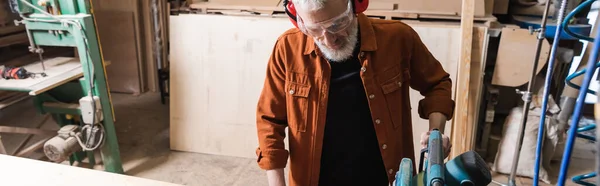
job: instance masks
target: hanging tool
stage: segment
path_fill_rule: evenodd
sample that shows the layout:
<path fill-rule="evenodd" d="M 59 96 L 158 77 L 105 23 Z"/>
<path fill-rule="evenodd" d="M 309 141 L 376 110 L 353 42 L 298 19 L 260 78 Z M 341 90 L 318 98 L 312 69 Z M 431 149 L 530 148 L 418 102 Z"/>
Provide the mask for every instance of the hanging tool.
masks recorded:
<path fill-rule="evenodd" d="M 413 162 L 408 158 L 403 158 L 400 164 L 400 168 L 396 175 L 395 186 L 487 186 L 491 181 L 491 173 L 484 160 L 475 151 L 468 151 L 451 160 L 446 163 L 443 162 L 444 157 L 443 150 L 442 136 L 440 132 L 434 129 L 430 134 L 427 148 L 422 150 L 420 157 L 419 173 L 413 176 Z M 424 163 L 424 154 L 428 153 L 427 159 Z M 425 163 L 426 170 L 422 171 Z"/>
<path fill-rule="evenodd" d="M 19 79 L 36 78 L 37 76 L 37 74 L 39 74 L 43 77 L 44 77 L 48 76 L 44 73 L 34 73 L 28 72 L 25 68 L 21 67 L 6 67 L 0 71 L 0 77 L 2 77 L 4 79 Z"/>

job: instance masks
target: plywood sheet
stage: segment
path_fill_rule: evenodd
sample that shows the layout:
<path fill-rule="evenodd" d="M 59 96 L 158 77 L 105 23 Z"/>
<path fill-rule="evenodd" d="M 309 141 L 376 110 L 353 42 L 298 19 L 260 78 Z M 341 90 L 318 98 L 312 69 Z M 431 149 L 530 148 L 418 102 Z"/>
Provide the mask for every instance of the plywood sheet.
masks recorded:
<path fill-rule="evenodd" d="M 417 1 L 411 0 L 379 0 L 382 2 L 392 2 L 396 4 L 396 10 L 409 13 L 435 14 L 438 15 L 461 15 L 461 8 L 462 0 L 446 0 L 442 1 L 436 0 L 421 0 Z M 475 9 L 474 16 L 480 17 L 485 16 L 485 0 L 479 0 L 475 2 Z"/>
<path fill-rule="evenodd" d="M 492 84 L 496 85 L 514 87 L 520 86 L 530 81 L 535 55 L 537 39 L 537 34 L 530 34 L 527 29 L 523 29 L 511 27 L 502 28 L 502 34 L 500 40 L 496 62 L 492 82 Z M 544 39 L 538 61 L 538 67 L 535 74 L 539 73 L 546 63 L 550 53 L 550 44 Z"/>
<path fill-rule="evenodd" d="M 107 77 L 111 92 L 131 93 L 136 94 L 141 92 L 140 71 L 138 67 L 138 56 L 135 38 L 134 19 L 133 13 L 129 11 L 103 10 L 100 10 L 95 13 L 98 28 L 98 32 L 100 39 L 104 60 L 108 60 L 112 62 L 112 64 L 106 68 Z"/>
<path fill-rule="evenodd" d="M 286 18 L 272 18 L 241 16 L 228 16 L 193 14 L 181 14 L 170 19 L 171 99 L 171 115 L 170 124 L 171 148 L 177 150 L 251 158 L 255 157 L 255 149 L 258 144 L 255 120 L 256 105 L 264 80 L 264 70 L 276 39 L 279 35 L 292 26 Z M 431 24 L 412 22 L 409 23 L 418 33 L 433 55 L 438 59 L 454 81 L 457 76 L 457 67 L 460 39 L 460 26 L 456 24 Z M 420 134 L 428 129 L 428 121 L 418 117 L 416 106 L 423 97 L 418 91 L 410 90 L 412 108 L 415 152 L 420 150 L 419 140 Z M 271 28 L 264 32 L 249 32 L 247 31 L 259 27 Z M 447 122 L 445 133 L 450 134 L 451 122 Z M 455 83 L 452 89 L 457 89 Z"/>
<path fill-rule="evenodd" d="M 103 171 L 77 167 L 49 162 L 0 154 L 0 173 L 2 176 L 2 182 L 11 185 L 43 185 L 52 186 L 75 185 L 79 185 L 83 183 L 88 186 L 120 185 L 123 186 L 178 186 L 178 184 L 170 183 L 142 178 L 121 174 L 117 174 Z"/>
<path fill-rule="evenodd" d="M 264 80 L 264 71 L 277 36 L 293 26 L 285 19 L 205 15 L 181 15 L 170 17 L 170 36 L 171 70 L 170 85 L 171 123 L 171 148 L 177 150 L 245 157 L 254 157 L 254 151 L 258 144 L 256 135 L 255 118 L 256 105 Z M 270 28 L 260 32 L 247 32 L 255 28 Z"/>

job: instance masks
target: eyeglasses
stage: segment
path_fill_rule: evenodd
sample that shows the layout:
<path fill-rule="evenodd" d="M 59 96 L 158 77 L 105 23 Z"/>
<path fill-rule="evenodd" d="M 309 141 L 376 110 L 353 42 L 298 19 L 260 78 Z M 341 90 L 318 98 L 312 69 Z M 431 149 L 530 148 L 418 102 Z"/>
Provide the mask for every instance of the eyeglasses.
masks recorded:
<path fill-rule="evenodd" d="M 353 15 L 350 1 L 348 1 L 348 5 L 345 12 L 335 17 L 328 20 L 317 23 L 312 23 L 308 24 L 304 23 L 300 16 L 297 14 L 297 20 L 299 29 L 304 33 L 310 36 L 315 37 L 319 37 L 323 36 L 325 31 L 334 34 L 338 33 L 344 30 L 350 26 L 355 16 Z"/>

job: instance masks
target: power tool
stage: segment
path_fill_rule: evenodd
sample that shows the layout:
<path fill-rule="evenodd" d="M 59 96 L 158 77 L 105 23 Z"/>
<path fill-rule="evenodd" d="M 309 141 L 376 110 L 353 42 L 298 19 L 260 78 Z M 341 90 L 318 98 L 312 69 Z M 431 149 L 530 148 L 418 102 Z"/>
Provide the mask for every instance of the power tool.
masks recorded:
<path fill-rule="evenodd" d="M 444 164 L 444 156 L 442 136 L 439 130 L 435 129 L 430 132 L 427 148 L 421 150 L 419 168 L 417 175 L 413 175 L 413 163 L 411 159 L 407 158 L 403 158 L 400 164 L 399 171 L 396 173 L 395 186 L 487 186 L 492 180 L 491 172 L 483 159 L 480 155 L 473 151 L 468 151 L 449 161 Z M 424 161 L 425 152 L 428 158 Z M 423 171 L 424 163 L 427 168 Z"/>
<path fill-rule="evenodd" d="M 0 77 L 4 79 L 20 79 L 35 78 L 37 74 L 39 74 L 43 77 L 44 77 L 48 76 L 44 73 L 34 73 L 30 72 L 25 69 L 21 67 L 4 67 L 4 69 L 0 70 Z"/>

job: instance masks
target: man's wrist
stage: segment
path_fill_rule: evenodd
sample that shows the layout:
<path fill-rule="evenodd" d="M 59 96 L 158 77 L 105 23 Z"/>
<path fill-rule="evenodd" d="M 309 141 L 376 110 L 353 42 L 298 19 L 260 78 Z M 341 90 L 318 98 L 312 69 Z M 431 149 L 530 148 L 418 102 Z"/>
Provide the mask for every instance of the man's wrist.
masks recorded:
<path fill-rule="evenodd" d="M 434 112 L 429 115 L 429 131 L 433 131 L 431 130 L 435 129 L 439 130 L 443 135 L 445 129 L 445 125 L 447 118 L 445 115 L 439 112 Z"/>

